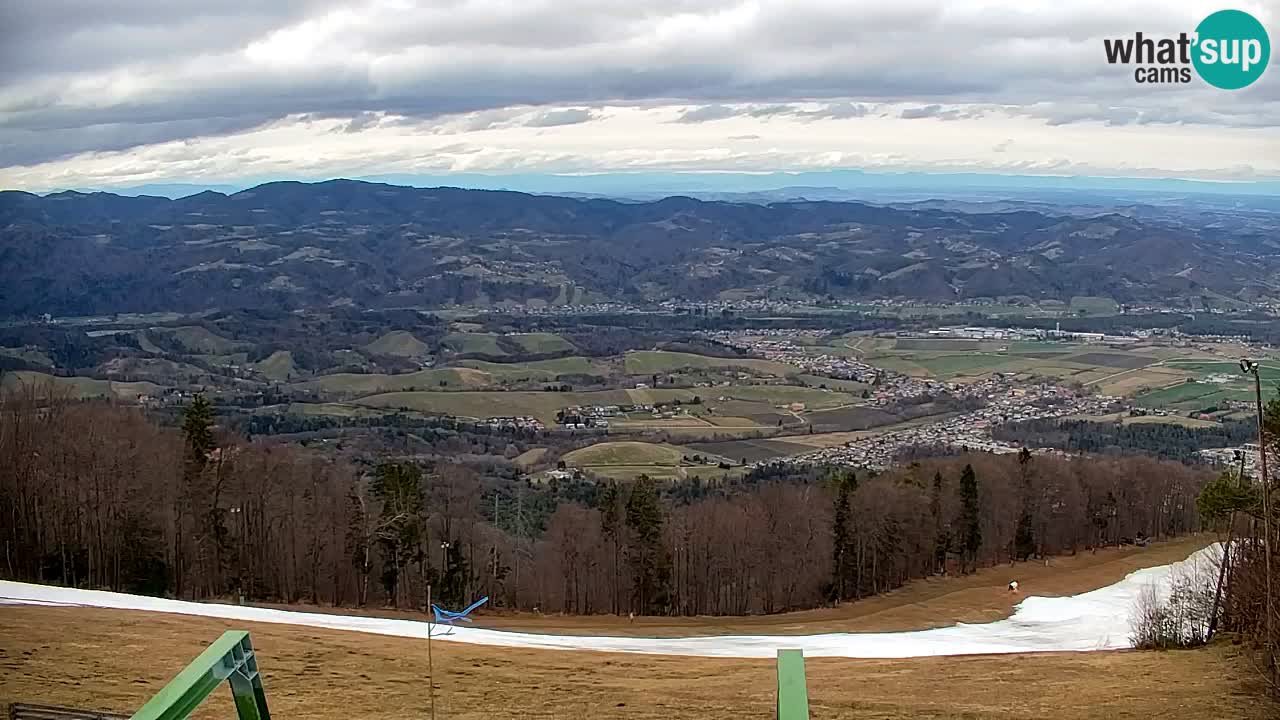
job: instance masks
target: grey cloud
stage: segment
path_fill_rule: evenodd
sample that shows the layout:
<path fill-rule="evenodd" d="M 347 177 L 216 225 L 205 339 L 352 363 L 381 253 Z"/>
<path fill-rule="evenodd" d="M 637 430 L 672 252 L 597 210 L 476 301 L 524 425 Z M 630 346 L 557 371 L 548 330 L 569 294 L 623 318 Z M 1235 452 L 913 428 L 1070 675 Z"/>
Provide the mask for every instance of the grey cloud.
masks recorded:
<path fill-rule="evenodd" d="M 683 123 L 698 123 L 725 119 L 737 116 L 739 112 L 730 106 L 716 104 L 702 106 L 682 112 L 680 116 L 672 122 Z"/>
<path fill-rule="evenodd" d="M 383 116 L 381 113 L 371 112 L 363 112 L 350 120 L 340 128 L 340 131 L 347 134 L 360 132 L 371 127 L 379 125 Z"/>
<path fill-rule="evenodd" d="M 684 111 L 674 122 L 681 123 L 699 123 L 738 117 L 747 117 L 759 119 L 781 116 L 796 118 L 801 120 L 842 119 L 864 117 L 869 111 L 866 105 L 850 102 L 826 103 L 816 109 L 807 109 L 799 105 L 782 103 L 764 104 L 731 105 L 719 104 L 706 105 Z"/>
<path fill-rule="evenodd" d="M 1266 81 L 1236 95 L 1199 87 L 1180 92 L 1138 93 L 1131 77 L 1104 64 L 1100 38 L 1134 31 L 1172 32 L 1193 27 L 1199 13 L 1158 0 L 1135 0 L 1075 13 L 1069 6 L 1028 9 L 1013 3 L 979 13 L 938 0 L 850 3 L 839 0 L 663 0 L 626 4 L 581 0 L 445 0 L 402 8 L 328 0 L 197 2 L 193 0 L 123 0 L 106 6 L 92 0 L 0 1 L 0 164 L 34 163 L 90 150 L 114 150 L 201 134 L 231 132 L 294 115 L 347 119 L 351 133 L 371 126 L 373 114 L 419 121 L 456 113 L 499 113 L 432 133 L 503 127 L 518 120 L 503 108 L 546 109 L 527 123 L 535 128 L 589 120 L 584 111 L 554 108 L 657 101 L 691 106 L 676 122 L 706 122 L 734 117 L 858 118 L 879 102 L 915 104 L 900 117 L 954 119 L 976 116 L 962 107 L 976 102 L 1037 109 L 1024 113 L 1057 124 L 1095 119 L 1112 123 L 1200 122 L 1253 127 L 1276 121 L 1280 84 Z M 280 47 L 263 61 L 246 58 L 244 49 L 274 36 L 284 32 Z M 1240 8 L 1258 12 L 1264 0 L 1241 0 Z M 326 32 L 309 47 L 307 32 Z"/>
<path fill-rule="evenodd" d="M 932 105 L 903 109 L 898 116 L 903 119 L 914 119 L 936 117 L 943 112 L 941 105 L 935 104 Z"/>
<path fill-rule="evenodd" d="M 523 123 L 526 127 L 543 128 L 579 124 L 591 121 L 597 116 L 594 110 L 579 108 L 570 108 L 561 110 L 554 110 L 541 112 Z"/>

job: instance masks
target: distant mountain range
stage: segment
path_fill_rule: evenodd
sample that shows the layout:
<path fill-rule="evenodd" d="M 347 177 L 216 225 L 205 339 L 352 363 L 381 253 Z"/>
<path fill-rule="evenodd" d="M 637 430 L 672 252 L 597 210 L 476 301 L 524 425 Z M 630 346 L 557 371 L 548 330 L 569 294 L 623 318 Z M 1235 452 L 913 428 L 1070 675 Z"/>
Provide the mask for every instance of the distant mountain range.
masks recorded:
<path fill-rule="evenodd" d="M 451 188 L 420 188 L 343 180 L 318 183 L 272 182 L 228 195 L 209 190 L 176 200 L 158 197 L 69 192 L 44 195 L 0 191 L 0 315 L 189 311 L 215 307 L 429 306 L 451 303 L 577 303 L 602 300 L 649 301 L 671 298 L 900 298 L 946 300 L 1018 296 L 1034 300 L 1106 295 L 1122 303 L 1194 296 L 1239 303 L 1280 296 L 1280 244 L 1277 214 L 1259 208 L 1192 205 L 1102 207 L 947 200 L 885 205 L 823 200 L 710 202 L 682 196 L 631 202 Z"/>

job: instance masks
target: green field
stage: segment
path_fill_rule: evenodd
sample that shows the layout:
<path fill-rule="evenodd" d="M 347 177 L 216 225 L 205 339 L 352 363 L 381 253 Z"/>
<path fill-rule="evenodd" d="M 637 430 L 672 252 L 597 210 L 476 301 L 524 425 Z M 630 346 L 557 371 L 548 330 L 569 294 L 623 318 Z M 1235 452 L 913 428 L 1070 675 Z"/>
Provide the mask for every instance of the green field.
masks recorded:
<path fill-rule="evenodd" d="M 755 373 L 782 377 L 799 372 L 797 368 L 785 364 L 765 360 L 745 358 L 720 358 L 687 353 L 663 351 L 632 351 L 625 354 L 625 373 L 633 375 L 647 375 L 672 372 L 687 368 L 702 369 L 738 369 Z"/>
<path fill-rule="evenodd" d="M 1225 400 L 1248 402 L 1254 401 L 1256 397 L 1251 383 L 1243 383 L 1227 385 L 1199 382 L 1190 382 L 1143 394 L 1136 399 L 1139 404 L 1148 407 L 1166 407 L 1184 410 L 1197 410 L 1206 408 Z M 1262 386 L 1263 401 L 1267 402 L 1277 396 L 1277 384 L 1264 382 Z"/>
<path fill-rule="evenodd" d="M 484 372 L 468 368 L 436 368 L 401 374 L 388 374 L 338 373 L 324 376 L 305 382 L 294 384 L 294 388 L 348 396 L 361 396 L 379 393 L 421 390 L 434 390 L 439 388 L 462 389 L 481 387 L 490 384 L 491 378 Z"/>
<path fill-rule="evenodd" d="M 262 361 L 254 364 L 255 368 L 269 379 L 280 382 L 288 381 L 295 374 L 295 365 L 291 351 L 276 351 Z"/>
<path fill-rule="evenodd" d="M 37 347 L 30 346 L 16 348 L 0 347 L 0 355 L 11 357 L 31 363 L 42 366 L 52 367 L 55 363 L 48 355 Z"/>
<path fill-rule="evenodd" d="M 938 377 L 948 377 L 958 375 L 967 375 L 980 374 L 996 370 L 1010 362 L 1011 358 L 1004 355 L 971 354 L 940 355 L 925 357 L 912 358 L 912 362 L 926 369 L 932 374 Z"/>
<path fill-rule="evenodd" d="M 535 354 L 544 354 L 568 352 L 576 351 L 576 347 L 558 335 L 547 333 L 525 333 L 505 336 L 507 340 L 514 342 L 527 352 Z"/>
<path fill-rule="evenodd" d="M 1227 375 L 1240 378 L 1241 382 L 1246 382 L 1250 379 L 1241 371 L 1238 362 L 1222 361 L 1205 361 L 1172 359 L 1165 362 L 1165 365 L 1171 368 L 1199 374 L 1203 376 L 1214 375 Z M 1260 369 L 1260 376 L 1264 383 L 1268 381 L 1280 381 L 1280 365 L 1270 364 L 1261 364 Z"/>
<path fill-rule="evenodd" d="M 480 354 L 494 357 L 508 355 L 505 351 L 501 349 L 498 343 L 498 335 L 489 333 L 449 333 L 442 341 L 442 345 L 459 354 Z"/>
<path fill-rule="evenodd" d="M 81 399 L 99 397 L 126 399 L 135 399 L 139 396 L 154 394 L 161 387 L 151 382 L 120 382 L 81 377 L 63 377 L 28 371 L 5 372 L 0 378 L 0 388 L 7 390 L 19 390 L 29 388 L 34 388 L 38 396 L 62 396 L 72 399 Z"/>
<path fill-rule="evenodd" d="M 1072 314 L 1101 315 L 1112 315 L 1119 311 L 1119 307 L 1115 300 L 1109 297 L 1083 296 L 1076 296 L 1071 298 L 1069 310 Z"/>
<path fill-rule="evenodd" d="M 685 453 L 681 447 L 663 444 L 629 441 L 608 441 L 575 450 L 564 455 L 562 459 L 569 467 L 616 466 L 641 466 L 646 465 L 675 466 L 680 464 Z"/>
<path fill-rule="evenodd" d="M 457 363 L 459 367 L 471 368 L 482 372 L 500 382 L 509 383 L 525 381 L 553 381 L 563 375 L 593 375 L 602 374 L 605 370 L 593 364 L 587 357 L 566 357 L 556 359 L 516 363 L 499 363 L 476 360 L 464 360 Z"/>
<path fill-rule="evenodd" d="M 860 397 L 847 393 L 800 386 L 784 385 L 743 385 L 725 387 L 707 388 L 707 394 L 713 397 L 725 397 L 741 400 L 766 402 L 772 405 L 786 405 L 797 402 L 804 403 L 808 410 L 831 408 L 860 402 Z M 708 398 L 703 396 L 704 402 Z"/>
<path fill-rule="evenodd" d="M 815 375 L 803 374 L 795 377 L 800 381 L 809 386 L 816 387 L 824 386 L 830 389 L 848 393 L 859 394 L 864 390 L 870 388 L 869 384 L 852 380 L 838 379 Z"/>
<path fill-rule="evenodd" d="M 684 401 L 691 400 L 695 393 L 686 390 L 651 389 L 642 391 L 612 390 L 562 393 L 558 392 L 490 391 L 455 392 L 395 392 L 372 395 L 358 400 L 357 404 L 375 407 L 391 407 L 463 417 L 483 418 L 509 416 L 532 416 L 549 425 L 555 422 L 556 411 L 574 405 L 618 405 L 672 400 L 678 398 Z"/>
<path fill-rule="evenodd" d="M 387 333 L 365 347 L 371 354 L 413 358 L 426 356 L 430 354 L 430 347 L 406 331 L 393 331 Z"/>

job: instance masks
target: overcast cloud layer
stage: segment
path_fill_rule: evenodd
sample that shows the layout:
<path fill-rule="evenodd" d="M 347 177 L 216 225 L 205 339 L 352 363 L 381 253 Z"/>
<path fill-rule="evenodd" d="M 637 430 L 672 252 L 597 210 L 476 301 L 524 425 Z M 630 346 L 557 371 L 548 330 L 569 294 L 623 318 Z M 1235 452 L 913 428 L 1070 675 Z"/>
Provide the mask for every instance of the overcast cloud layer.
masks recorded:
<path fill-rule="evenodd" d="M 1280 175 L 1280 68 L 1243 91 L 1221 91 L 1204 85 L 1143 86 L 1133 82 L 1132 69 L 1106 65 L 1101 38 L 1191 32 L 1204 16 L 1225 6 L 1218 0 L 755 0 L 656 0 L 632 3 L 603 0 L 450 0 L 410 2 L 121 0 L 116 2 L 11 0 L 0 4 L 0 186 L 47 190 L 54 187 L 419 172 L 572 172 L 618 170 L 785 170 L 840 167 L 928 170 L 984 170 L 1242 178 Z M 1260 18 L 1276 42 L 1280 6 L 1272 0 L 1230 2 Z"/>

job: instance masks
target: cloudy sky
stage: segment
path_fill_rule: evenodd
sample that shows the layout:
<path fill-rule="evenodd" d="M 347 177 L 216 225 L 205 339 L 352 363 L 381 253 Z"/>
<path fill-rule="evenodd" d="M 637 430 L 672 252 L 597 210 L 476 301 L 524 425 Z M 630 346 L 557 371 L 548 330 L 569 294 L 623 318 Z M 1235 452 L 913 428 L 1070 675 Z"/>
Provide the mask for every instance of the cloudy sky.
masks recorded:
<path fill-rule="evenodd" d="M 0 188 L 110 187 L 159 182 L 215 183 L 282 178 L 314 179 L 401 173 L 579 173 L 633 171 L 765 171 L 845 168 L 1249 179 L 1280 176 L 1280 69 L 1273 67 L 1255 85 L 1240 91 L 1215 90 L 1196 78 L 1188 85 L 1138 86 L 1130 68 L 1106 65 L 1101 38 L 1191 32 L 1205 15 L 1228 6 L 1254 13 L 1277 41 L 1280 0 L 1005 0 L 437 0 L 433 2 L 301 0 L 5 0 L 0 3 Z"/>

